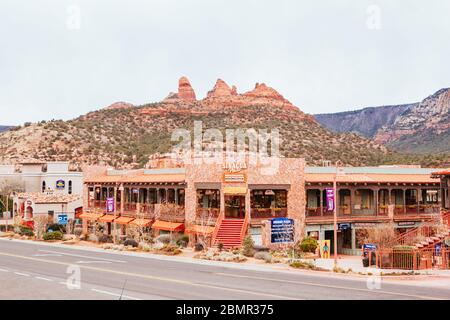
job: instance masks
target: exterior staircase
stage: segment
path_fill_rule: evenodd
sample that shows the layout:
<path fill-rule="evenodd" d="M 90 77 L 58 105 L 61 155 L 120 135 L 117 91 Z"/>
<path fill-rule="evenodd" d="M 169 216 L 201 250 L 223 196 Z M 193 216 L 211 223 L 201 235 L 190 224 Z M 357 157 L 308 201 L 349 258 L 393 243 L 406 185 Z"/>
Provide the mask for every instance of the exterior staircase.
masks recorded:
<path fill-rule="evenodd" d="M 245 219 L 223 219 L 221 223 L 216 237 L 214 243 L 215 246 L 218 246 L 219 244 L 223 244 L 223 248 L 228 249 L 237 248 L 241 247 L 243 239 L 242 238 L 242 233 L 245 223 Z"/>
<path fill-rule="evenodd" d="M 416 248 L 421 249 L 425 249 L 434 247 L 435 245 L 444 241 L 444 239 L 450 235 L 450 213 L 446 213 L 442 215 L 442 220 L 444 224 L 448 226 L 447 230 L 437 233 L 431 228 L 425 225 L 413 229 L 401 235 L 397 240 L 397 244 L 404 244 L 409 241 L 410 242 L 415 238 L 419 237 L 423 239 L 422 241 L 413 244 Z"/>

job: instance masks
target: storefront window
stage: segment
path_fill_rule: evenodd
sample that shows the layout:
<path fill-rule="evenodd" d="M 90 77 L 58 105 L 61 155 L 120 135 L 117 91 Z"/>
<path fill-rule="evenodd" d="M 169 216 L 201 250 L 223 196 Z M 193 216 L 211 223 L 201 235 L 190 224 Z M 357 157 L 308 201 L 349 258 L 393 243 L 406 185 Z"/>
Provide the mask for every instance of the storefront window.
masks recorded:
<path fill-rule="evenodd" d="M 198 208 L 219 208 L 220 206 L 220 191 L 218 190 L 204 189 L 198 189 L 197 192 L 197 202 Z"/>
<path fill-rule="evenodd" d="M 251 195 L 251 208 L 287 208 L 287 190 L 272 190 L 252 190 Z"/>

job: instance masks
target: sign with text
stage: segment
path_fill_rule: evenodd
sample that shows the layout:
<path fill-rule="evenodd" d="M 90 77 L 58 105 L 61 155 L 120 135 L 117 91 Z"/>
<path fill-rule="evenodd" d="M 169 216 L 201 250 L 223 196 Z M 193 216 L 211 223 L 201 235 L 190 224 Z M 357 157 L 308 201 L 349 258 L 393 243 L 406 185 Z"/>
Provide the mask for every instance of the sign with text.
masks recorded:
<path fill-rule="evenodd" d="M 326 199 L 327 211 L 334 211 L 334 197 L 335 197 L 334 193 L 334 189 L 330 188 L 327 188 L 326 191 Z"/>
<path fill-rule="evenodd" d="M 109 213 L 113 213 L 115 210 L 115 203 L 114 198 L 107 198 L 106 203 L 106 212 Z"/>
<path fill-rule="evenodd" d="M 68 215 L 66 214 L 62 214 L 58 215 L 58 224 L 63 225 L 67 225 L 68 221 Z"/>
<path fill-rule="evenodd" d="M 226 183 L 245 183 L 246 181 L 246 175 L 243 173 L 224 173 L 223 178 L 223 182 Z"/>
<path fill-rule="evenodd" d="M 338 229 L 341 230 L 350 230 L 351 228 L 351 223 L 339 223 L 338 225 Z"/>
<path fill-rule="evenodd" d="M 56 189 L 60 190 L 65 189 L 65 181 L 60 179 L 61 180 L 57 180 L 56 183 Z"/>
<path fill-rule="evenodd" d="M 294 220 L 287 218 L 276 218 L 271 220 L 271 243 L 290 243 L 294 241 Z"/>

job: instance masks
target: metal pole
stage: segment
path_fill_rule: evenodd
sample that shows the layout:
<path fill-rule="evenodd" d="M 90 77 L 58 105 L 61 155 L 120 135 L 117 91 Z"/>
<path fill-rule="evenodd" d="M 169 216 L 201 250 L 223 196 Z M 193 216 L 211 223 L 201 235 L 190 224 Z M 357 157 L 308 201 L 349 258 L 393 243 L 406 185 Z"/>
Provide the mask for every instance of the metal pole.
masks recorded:
<path fill-rule="evenodd" d="M 6 212 L 7 212 L 5 232 L 8 232 L 8 227 L 9 211 L 9 196 L 7 193 L 6 198 Z"/>
<path fill-rule="evenodd" d="M 336 172 L 333 183 L 334 195 L 334 265 L 336 268 L 337 264 L 337 218 L 337 200 L 336 202 L 337 196 L 337 172 Z M 337 171 L 337 166 L 336 169 Z"/>

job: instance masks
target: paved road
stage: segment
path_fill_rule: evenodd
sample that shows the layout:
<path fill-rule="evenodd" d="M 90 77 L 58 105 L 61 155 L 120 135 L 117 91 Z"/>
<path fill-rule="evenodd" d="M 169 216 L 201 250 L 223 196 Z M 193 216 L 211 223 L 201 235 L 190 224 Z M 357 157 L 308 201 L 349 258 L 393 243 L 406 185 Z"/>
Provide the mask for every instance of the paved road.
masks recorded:
<path fill-rule="evenodd" d="M 412 286 L 381 282 L 381 289 L 368 289 L 366 278 L 350 279 L 343 277 L 301 274 L 272 271 L 258 271 L 184 262 L 161 260 L 150 256 L 140 257 L 104 252 L 99 252 L 0 239 L 0 299 L 118 299 L 129 300 L 152 299 L 233 299 L 241 300 L 290 299 L 450 299 L 450 288 Z M 77 274 L 81 280 L 78 288 Z"/>

